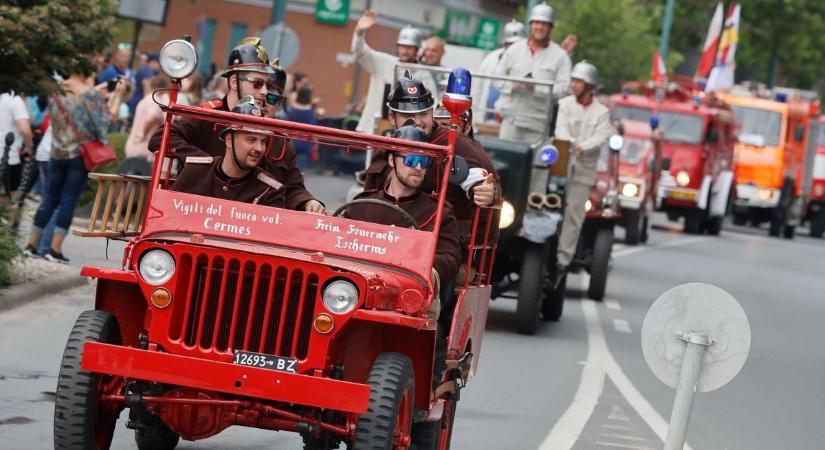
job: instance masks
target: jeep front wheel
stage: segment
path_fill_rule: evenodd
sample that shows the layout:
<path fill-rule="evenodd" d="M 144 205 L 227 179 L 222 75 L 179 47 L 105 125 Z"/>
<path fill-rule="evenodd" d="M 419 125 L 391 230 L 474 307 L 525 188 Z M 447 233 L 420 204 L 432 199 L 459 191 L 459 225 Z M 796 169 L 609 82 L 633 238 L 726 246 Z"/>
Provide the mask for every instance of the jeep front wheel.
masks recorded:
<path fill-rule="evenodd" d="M 515 323 L 517 331 L 522 334 L 533 335 L 537 330 L 541 312 L 544 293 L 543 287 L 547 277 L 544 251 L 544 245 L 528 244 L 525 249 L 519 274 L 519 292 L 516 309 Z"/>
<path fill-rule="evenodd" d="M 613 242 L 613 230 L 610 228 L 603 228 L 597 231 L 594 243 L 590 273 L 590 281 L 588 291 L 588 297 L 594 300 L 601 301 L 604 297 L 605 293 Z"/>
<path fill-rule="evenodd" d="M 115 426 L 121 408 L 100 400 L 102 388 L 108 377 L 100 374 L 85 371 L 80 368 L 84 343 L 88 341 L 112 344 L 120 344 L 120 338 L 117 320 L 112 314 L 104 311 L 91 310 L 82 312 L 73 327 L 66 345 L 60 367 L 56 391 L 54 426 L 54 445 L 56 450 L 85 450 L 89 449 L 102 450 L 110 447 Z"/>
<path fill-rule="evenodd" d="M 367 412 L 358 418 L 353 446 L 357 450 L 376 450 L 407 449 L 410 445 L 414 398 L 414 373 L 411 360 L 407 356 L 397 353 L 382 353 L 376 358 L 367 381 L 371 388 Z"/>

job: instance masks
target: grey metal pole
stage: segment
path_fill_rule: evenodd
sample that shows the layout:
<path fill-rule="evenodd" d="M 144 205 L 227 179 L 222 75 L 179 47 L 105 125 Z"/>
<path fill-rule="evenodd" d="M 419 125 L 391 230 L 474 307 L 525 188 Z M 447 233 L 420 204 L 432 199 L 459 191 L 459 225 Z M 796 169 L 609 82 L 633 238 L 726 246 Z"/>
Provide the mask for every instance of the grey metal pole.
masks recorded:
<path fill-rule="evenodd" d="M 667 0 L 665 15 L 663 21 L 663 25 L 661 37 L 660 50 L 659 52 L 663 61 L 667 60 L 666 59 L 669 45 L 669 41 L 674 12 L 674 0 Z"/>
<path fill-rule="evenodd" d="M 529 19 L 532 9 L 539 3 L 538 0 L 528 0 L 526 8 L 525 25 L 527 29 L 529 35 Z"/>
<path fill-rule="evenodd" d="M 704 354 L 707 346 L 712 345 L 715 341 L 703 334 L 690 332 L 678 333 L 676 338 L 685 341 L 686 345 L 679 378 L 676 390 L 676 394 L 671 415 L 668 433 L 666 438 L 664 450 L 683 450 L 686 439 L 687 429 L 691 414 L 695 393 L 695 389 L 702 371 Z"/>

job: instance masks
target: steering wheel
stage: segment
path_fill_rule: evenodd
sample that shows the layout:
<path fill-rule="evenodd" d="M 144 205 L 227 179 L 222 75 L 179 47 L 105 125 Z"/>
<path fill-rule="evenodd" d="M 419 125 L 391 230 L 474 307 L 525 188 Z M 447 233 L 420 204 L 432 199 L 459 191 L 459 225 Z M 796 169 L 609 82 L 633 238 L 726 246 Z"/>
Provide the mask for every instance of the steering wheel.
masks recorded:
<path fill-rule="evenodd" d="M 419 226 L 416 220 L 406 211 L 397 205 L 378 199 L 356 199 L 345 204 L 338 208 L 332 215 L 336 217 L 345 217 L 344 212 L 352 206 L 363 204 L 371 204 L 387 208 L 399 214 L 411 225 L 413 229 L 420 230 Z"/>

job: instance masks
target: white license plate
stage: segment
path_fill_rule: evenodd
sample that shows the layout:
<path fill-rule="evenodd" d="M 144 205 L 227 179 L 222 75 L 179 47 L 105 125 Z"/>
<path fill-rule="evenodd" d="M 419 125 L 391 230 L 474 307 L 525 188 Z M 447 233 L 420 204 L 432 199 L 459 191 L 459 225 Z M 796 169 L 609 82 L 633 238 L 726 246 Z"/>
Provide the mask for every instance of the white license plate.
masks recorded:
<path fill-rule="evenodd" d="M 270 355 L 252 352 L 240 351 L 235 351 L 233 363 L 235 364 L 247 366 L 287 372 L 296 373 L 298 359 Z"/>

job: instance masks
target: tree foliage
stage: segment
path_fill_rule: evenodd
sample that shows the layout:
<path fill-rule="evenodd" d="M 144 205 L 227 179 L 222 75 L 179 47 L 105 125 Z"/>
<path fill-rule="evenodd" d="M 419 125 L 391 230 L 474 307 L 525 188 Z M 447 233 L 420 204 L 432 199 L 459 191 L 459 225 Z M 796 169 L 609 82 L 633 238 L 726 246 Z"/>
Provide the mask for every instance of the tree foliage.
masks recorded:
<path fill-rule="evenodd" d="M 35 92 L 51 92 L 56 86 L 52 79 L 53 72 L 65 75 L 75 72 L 93 73 L 92 56 L 107 49 L 111 43 L 115 1 L 111 0 L 7 0 L 0 4 L 0 91 Z"/>

